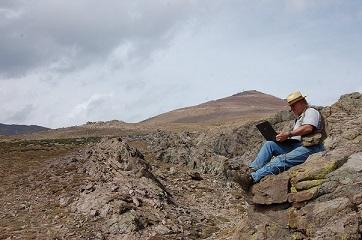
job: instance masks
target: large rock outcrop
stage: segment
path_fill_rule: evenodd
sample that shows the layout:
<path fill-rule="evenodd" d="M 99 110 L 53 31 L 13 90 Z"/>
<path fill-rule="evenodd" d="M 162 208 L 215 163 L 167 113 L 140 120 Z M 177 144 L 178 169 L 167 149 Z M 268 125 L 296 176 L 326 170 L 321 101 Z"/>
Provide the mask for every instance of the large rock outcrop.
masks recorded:
<path fill-rule="evenodd" d="M 285 212 L 285 205 L 279 205 L 278 215 L 282 214 L 287 221 L 278 226 L 282 227 L 289 226 L 289 236 L 295 239 L 361 239 L 362 227 L 362 194 L 362 123 L 362 98 L 360 92 L 342 96 L 336 104 L 322 110 L 326 120 L 328 136 L 325 142 L 326 151 L 311 155 L 304 164 L 294 167 L 278 175 L 266 177 L 252 188 L 253 202 L 258 205 L 269 205 L 269 209 L 276 204 L 291 204 Z M 234 235 L 234 239 L 246 239 L 245 233 L 241 234 L 240 229 L 250 228 L 254 230 L 246 237 L 255 237 L 260 235 L 259 229 L 269 225 L 270 221 L 264 221 L 253 226 L 249 224 L 256 216 L 260 220 L 260 215 L 255 211 L 249 214 Z M 269 231 L 268 236 L 257 239 L 272 239 L 276 236 L 281 237 L 276 231 Z M 261 219 L 267 219 L 272 215 L 277 216 L 275 211 L 267 211 Z"/>
<path fill-rule="evenodd" d="M 125 235 L 131 237 L 138 238 L 137 232 L 147 226 L 154 226 L 148 230 L 156 229 L 164 217 L 162 210 L 165 206 L 172 202 L 171 197 L 164 186 L 160 181 L 150 170 L 150 165 L 144 159 L 143 155 L 136 149 L 130 146 L 120 138 L 106 138 L 96 145 L 91 147 L 87 153 L 88 160 L 81 171 L 85 171 L 92 177 L 81 189 L 80 197 L 74 201 L 71 206 L 74 212 L 81 213 L 95 220 L 99 219 L 103 219 L 101 232 L 106 233 L 108 237 Z M 155 213 L 154 218 L 145 217 L 147 211 L 151 211 Z"/>
<path fill-rule="evenodd" d="M 266 177 L 261 183 L 256 185 L 254 189 L 255 198 L 257 198 L 261 188 L 268 188 L 271 194 L 262 193 L 268 203 L 276 203 L 280 200 L 278 194 L 275 195 L 277 201 L 273 202 L 273 189 L 278 192 L 278 185 L 273 185 L 269 183 L 275 180 L 289 178 L 291 187 L 290 193 L 286 192 L 289 196 L 288 198 L 290 202 L 301 202 L 316 197 L 318 188 L 323 183 L 328 185 L 326 175 L 344 164 L 351 154 L 362 151 L 362 101 L 361 94 L 354 93 L 349 95 L 342 96 L 340 100 L 335 104 L 323 110 L 327 127 L 328 137 L 325 141 L 326 151 L 316 154 L 311 155 L 309 159 L 303 164 L 292 168 L 288 171 L 279 175 Z M 262 200 L 256 203 L 265 204 Z"/>
<path fill-rule="evenodd" d="M 90 180 L 82 187 L 80 195 L 71 205 L 73 211 L 87 216 L 94 221 L 100 221 L 100 231 L 108 239 L 160 239 L 172 237 L 182 239 L 319 239 L 361 239 L 362 187 L 361 183 L 362 155 L 362 98 L 360 92 L 345 95 L 334 105 L 321 109 L 326 121 L 328 137 L 325 141 L 326 151 L 313 155 L 304 163 L 278 175 L 267 177 L 253 187 L 251 199 L 232 183 L 225 182 L 225 169 L 237 169 L 241 163 L 249 164 L 255 157 L 263 140 L 255 127 L 255 121 L 237 128 L 232 126 L 201 132 L 184 132 L 176 133 L 157 131 L 141 136 L 129 136 L 128 140 L 113 138 L 103 140 L 89 149 L 86 163 L 81 170 L 89 174 Z M 291 128 L 293 117 L 287 110 L 268 119 L 278 130 Z M 196 209 L 179 206 L 173 202 L 172 192 L 167 181 L 171 181 L 178 189 L 178 200 L 189 198 L 184 204 L 199 204 Z M 148 143 L 146 149 L 138 150 L 130 145 L 128 141 Z M 183 174 L 178 172 L 174 177 L 176 169 L 196 170 L 195 174 Z M 154 168 L 144 155 L 149 154 L 160 169 Z M 229 194 L 236 190 L 241 196 L 233 198 Z M 197 185 L 192 181 L 199 181 L 200 192 L 196 196 Z M 232 218 L 226 220 L 225 216 L 233 213 Z M 224 201 L 222 207 L 215 202 Z M 211 178 L 202 180 L 205 175 Z M 216 193 L 213 186 L 218 186 Z"/>

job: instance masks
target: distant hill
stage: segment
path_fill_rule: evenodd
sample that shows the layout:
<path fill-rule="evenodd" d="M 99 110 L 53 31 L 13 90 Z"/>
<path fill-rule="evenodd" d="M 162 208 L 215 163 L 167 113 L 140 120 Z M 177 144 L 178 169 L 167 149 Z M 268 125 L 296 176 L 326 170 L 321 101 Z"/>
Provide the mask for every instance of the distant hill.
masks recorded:
<path fill-rule="evenodd" d="M 6 136 L 21 134 L 31 133 L 38 132 L 42 131 L 49 130 L 49 128 L 47 128 L 35 125 L 19 125 L 11 124 L 13 125 L 1 124 L 0 122 L 0 135 L 8 135 Z"/>
<path fill-rule="evenodd" d="M 224 98 L 203 103 L 198 105 L 175 110 L 147 119 L 141 122 L 145 124 L 155 124 L 155 125 L 171 123 L 184 124 L 202 124 L 225 123 L 230 121 L 243 120 L 241 119 L 248 120 L 262 118 L 287 108 L 287 105 L 285 101 L 277 97 L 253 90 L 249 91 L 246 91 Z"/>
<path fill-rule="evenodd" d="M 196 130 L 208 129 L 211 127 L 225 126 L 230 124 L 241 125 L 250 121 L 254 121 L 268 117 L 278 112 L 288 108 L 285 101 L 277 97 L 253 90 L 235 94 L 231 96 L 207 102 L 194 106 L 173 110 L 145 120 L 138 123 L 128 123 L 118 120 L 95 122 L 89 122 L 84 125 L 57 129 L 49 131 L 23 136 L 30 139 L 55 138 L 86 137 L 99 136 L 116 136 L 127 135 L 131 133 L 143 133 L 153 131 L 156 129 L 165 129 L 173 131 Z"/>

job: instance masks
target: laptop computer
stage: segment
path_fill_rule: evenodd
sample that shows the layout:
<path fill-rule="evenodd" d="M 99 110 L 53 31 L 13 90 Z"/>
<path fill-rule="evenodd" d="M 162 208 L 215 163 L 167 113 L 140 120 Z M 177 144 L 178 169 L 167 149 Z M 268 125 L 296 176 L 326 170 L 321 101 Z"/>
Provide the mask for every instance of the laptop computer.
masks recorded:
<path fill-rule="evenodd" d="M 262 122 L 256 125 L 257 128 L 267 141 L 273 141 L 277 142 L 276 139 L 277 132 L 274 129 L 270 123 L 271 122 L 265 121 Z M 296 143 L 300 142 L 299 140 L 295 139 L 287 139 L 284 141 L 279 143 Z"/>

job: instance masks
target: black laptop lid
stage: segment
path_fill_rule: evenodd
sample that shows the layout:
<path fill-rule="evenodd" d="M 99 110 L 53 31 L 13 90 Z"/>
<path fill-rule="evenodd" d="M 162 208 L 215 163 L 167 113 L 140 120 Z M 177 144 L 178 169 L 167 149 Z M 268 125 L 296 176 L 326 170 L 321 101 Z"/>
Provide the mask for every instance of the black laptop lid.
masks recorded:
<path fill-rule="evenodd" d="M 277 133 L 272 126 L 267 120 L 256 125 L 257 128 L 261 133 L 267 141 L 275 141 L 276 143 L 276 137 Z M 286 144 L 300 143 L 300 141 L 296 139 L 287 139 L 284 141 L 279 143 Z"/>
<path fill-rule="evenodd" d="M 277 135 L 276 131 L 275 131 L 270 123 L 271 122 L 265 121 L 256 125 L 257 128 L 267 141 L 276 141 L 276 135 Z"/>

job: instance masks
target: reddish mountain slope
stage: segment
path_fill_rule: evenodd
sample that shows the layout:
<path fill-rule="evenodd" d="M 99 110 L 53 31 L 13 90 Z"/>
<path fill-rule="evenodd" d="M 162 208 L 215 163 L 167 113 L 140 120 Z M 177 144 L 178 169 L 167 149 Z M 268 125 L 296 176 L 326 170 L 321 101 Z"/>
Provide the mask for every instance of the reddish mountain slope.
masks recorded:
<path fill-rule="evenodd" d="M 236 94 L 229 97 L 211 101 L 198 105 L 179 109 L 168 112 L 143 121 L 142 123 L 153 124 L 177 123 L 184 124 L 222 123 L 225 122 L 239 120 L 248 120 L 261 118 L 287 108 L 287 106 L 285 101 L 276 97 L 253 90 L 254 91 L 247 91 Z"/>

